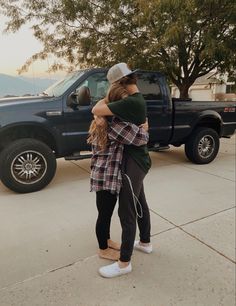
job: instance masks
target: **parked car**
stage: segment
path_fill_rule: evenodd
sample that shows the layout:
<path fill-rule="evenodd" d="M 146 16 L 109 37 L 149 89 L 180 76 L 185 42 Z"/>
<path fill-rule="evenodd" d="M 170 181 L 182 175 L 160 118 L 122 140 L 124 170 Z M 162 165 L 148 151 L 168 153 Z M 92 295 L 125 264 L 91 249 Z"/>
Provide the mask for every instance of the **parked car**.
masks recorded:
<path fill-rule="evenodd" d="M 97 101 L 105 96 L 108 86 L 108 82 L 106 78 L 107 69 L 88 69 L 78 71 L 70 74 L 49 88 L 39 96 L 23 97 L 0 99 L 0 177 L 3 184 L 15 192 L 24 193 L 37 191 L 48 185 L 55 175 L 57 158 L 63 157 L 67 160 L 87 158 L 91 155 L 82 155 L 81 152 L 90 150 L 87 140 L 89 126 L 92 119 L 91 109 Z M 236 130 L 235 102 L 225 102 L 191 101 L 171 98 L 169 88 L 164 75 L 154 71 L 139 71 L 138 76 L 138 85 L 146 101 L 150 130 L 149 150 L 155 150 L 162 146 L 172 145 L 177 146 L 185 145 L 185 152 L 187 157 L 191 162 L 199 164 L 207 164 L 214 160 L 219 150 L 219 138 L 224 137 L 230 137 Z"/>

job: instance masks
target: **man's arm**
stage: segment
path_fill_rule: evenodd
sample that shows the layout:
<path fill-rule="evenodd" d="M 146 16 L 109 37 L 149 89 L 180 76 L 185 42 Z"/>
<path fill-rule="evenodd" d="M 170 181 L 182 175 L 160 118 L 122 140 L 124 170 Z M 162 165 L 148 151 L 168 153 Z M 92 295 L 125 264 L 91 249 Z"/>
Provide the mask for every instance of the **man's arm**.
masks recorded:
<path fill-rule="evenodd" d="M 92 109 L 92 113 L 97 116 L 113 116 L 113 114 L 110 110 L 107 105 L 107 101 L 105 97 L 104 99 L 103 99 L 98 102 L 97 103 Z"/>
<path fill-rule="evenodd" d="M 108 139 L 117 141 L 123 144 L 139 146 L 144 145 L 148 143 L 149 137 L 148 133 L 146 132 L 144 128 L 136 126 L 137 125 L 128 122 L 120 121 L 120 120 L 116 118 L 115 117 L 110 125 L 109 126 L 108 135 Z"/>

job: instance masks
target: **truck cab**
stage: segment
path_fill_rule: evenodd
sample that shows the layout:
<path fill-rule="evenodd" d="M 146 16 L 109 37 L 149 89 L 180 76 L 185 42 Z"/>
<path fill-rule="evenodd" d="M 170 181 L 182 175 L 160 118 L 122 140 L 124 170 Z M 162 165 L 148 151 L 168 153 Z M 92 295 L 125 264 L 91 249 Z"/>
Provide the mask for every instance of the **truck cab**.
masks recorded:
<path fill-rule="evenodd" d="M 66 91 L 62 97 L 63 101 L 63 114 L 65 126 L 65 131 L 62 133 L 66 140 L 66 144 L 65 151 L 61 154 L 73 154 L 77 151 L 89 150 L 90 148 L 87 144 L 87 139 L 89 126 L 92 119 L 92 115 L 91 111 L 96 102 L 105 97 L 107 91 L 109 86 L 107 79 L 106 80 L 107 69 L 94 69 L 81 72 L 78 82 L 76 82 L 70 87 Z M 138 86 L 146 101 L 147 105 L 147 111 L 150 128 L 150 138 L 149 147 L 161 142 L 165 142 L 171 137 L 172 129 L 172 105 L 168 88 L 166 85 L 165 77 L 161 73 L 146 71 L 141 71 L 137 73 L 138 79 Z M 53 86 L 46 91 L 47 94 L 52 95 L 55 88 Z"/>

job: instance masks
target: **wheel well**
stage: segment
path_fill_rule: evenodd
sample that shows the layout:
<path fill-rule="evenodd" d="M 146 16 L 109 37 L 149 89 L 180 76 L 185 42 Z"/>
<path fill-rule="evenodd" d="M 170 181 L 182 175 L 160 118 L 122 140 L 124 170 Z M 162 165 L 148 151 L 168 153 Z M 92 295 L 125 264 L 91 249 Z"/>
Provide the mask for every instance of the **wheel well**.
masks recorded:
<path fill-rule="evenodd" d="M 26 125 L 22 126 L 20 126 L 10 127 L 4 131 L 0 134 L 0 151 L 10 143 L 15 140 L 21 139 L 24 138 L 32 138 L 41 141 L 47 145 L 57 154 L 57 148 L 55 140 L 53 136 L 46 130 L 36 126 Z"/>
<path fill-rule="evenodd" d="M 219 136 L 221 132 L 221 124 L 220 120 L 213 118 L 204 118 L 202 119 L 201 119 L 195 127 L 194 130 L 196 130 L 196 128 L 202 127 L 206 127 L 211 128 L 217 132 Z"/>

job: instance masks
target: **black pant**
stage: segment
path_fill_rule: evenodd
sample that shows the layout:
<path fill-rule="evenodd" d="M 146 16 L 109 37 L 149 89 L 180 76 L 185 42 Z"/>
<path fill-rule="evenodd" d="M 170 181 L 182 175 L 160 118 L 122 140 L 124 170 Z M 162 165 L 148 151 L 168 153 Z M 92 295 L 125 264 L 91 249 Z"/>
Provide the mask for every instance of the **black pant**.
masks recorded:
<path fill-rule="evenodd" d="M 130 261 L 133 249 L 136 231 L 136 220 L 137 220 L 140 233 L 140 241 L 146 243 L 150 243 L 150 215 L 148 205 L 145 196 L 143 184 L 143 180 L 146 175 L 136 162 L 130 157 L 124 154 L 122 162 L 122 187 L 119 196 L 119 207 L 118 212 L 122 230 L 122 234 L 121 241 L 122 239 L 120 260 L 125 262 Z M 96 224 L 96 233 L 100 249 L 105 249 L 108 247 L 107 240 L 110 239 L 110 227 L 111 219 L 117 199 L 116 195 L 112 194 L 108 191 L 100 191 L 96 193 L 96 201 L 98 212 L 98 216 Z M 142 218 L 137 217 L 130 185 L 127 178 L 124 174 L 128 175 L 131 181 L 133 190 L 141 205 L 142 209 Z M 137 204 L 139 214 L 140 210 Z"/>
<path fill-rule="evenodd" d="M 138 225 L 140 233 L 140 241 L 146 243 L 150 243 L 150 231 L 151 227 L 150 220 L 150 214 L 147 202 L 145 196 L 143 184 L 143 180 L 146 174 L 134 160 L 129 156 L 124 154 L 122 162 L 122 188 L 119 195 L 119 207 L 118 212 L 122 229 L 122 240 L 121 249 L 120 260 L 126 262 L 130 261 L 132 254 L 136 231 L 136 220 L 138 221 Z M 133 191 L 140 203 L 142 208 L 142 218 L 137 217 L 130 185 L 127 176 L 129 177 L 132 184 Z M 137 208 L 140 214 L 140 212 L 137 204 Z"/>
<path fill-rule="evenodd" d="M 112 194 L 108 191 L 100 191 L 96 192 L 96 203 L 98 211 L 98 216 L 96 224 L 96 234 L 100 250 L 101 249 L 105 249 L 108 247 L 107 240 L 110 239 L 110 227 L 111 219 L 117 199 L 117 195 L 116 194 Z"/>

